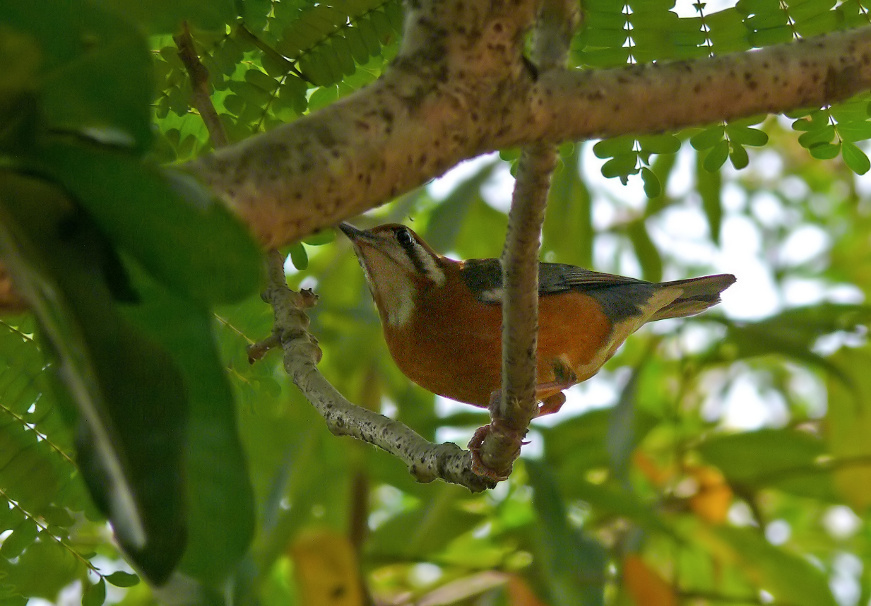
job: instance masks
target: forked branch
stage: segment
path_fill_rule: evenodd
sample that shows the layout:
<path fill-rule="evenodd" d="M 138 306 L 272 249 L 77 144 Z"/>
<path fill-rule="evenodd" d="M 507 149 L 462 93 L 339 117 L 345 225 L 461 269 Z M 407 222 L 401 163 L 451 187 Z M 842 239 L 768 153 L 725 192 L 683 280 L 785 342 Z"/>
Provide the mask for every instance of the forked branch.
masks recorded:
<path fill-rule="evenodd" d="M 551 176 L 556 166 L 557 154 L 555 146 L 549 143 L 536 143 L 523 147 L 518 167 L 505 243 L 501 259 L 503 276 L 502 377 L 501 395 L 490 403 L 491 424 L 477 431 L 470 445 L 476 453 L 476 471 L 496 479 L 507 478 L 518 455 L 530 422 L 537 415 L 536 388 L 538 312 L 538 254 Z M 561 0 L 544 0 L 536 24 L 532 59 L 541 74 L 565 67 L 570 41 L 578 22 L 577 2 Z"/>
<path fill-rule="evenodd" d="M 325 379 L 316 366 L 322 354 L 316 340 L 308 332 L 308 319 L 305 310 L 315 304 L 317 297 L 309 291 L 295 292 L 287 286 L 281 254 L 274 250 L 269 253 L 269 283 L 262 297 L 274 310 L 273 334 L 248 349 L 252 359 L 262 357 L 267 349 L 280 345 L 283 351 L 285 370 L 306 398 L 325 420 L 330 431 L 336 435 L 350 436 L 379 447 L 405 462 L 411 474 L 420 482 L 429 482 L 438 479 L 464 486 L 475 493 L 494 486 L 494 481 L 476 475 L 471 468 L 471 453 L 452 443 L 435 444 L 428 441 L 402 423 L 353 404 L 346 399 Z"/>

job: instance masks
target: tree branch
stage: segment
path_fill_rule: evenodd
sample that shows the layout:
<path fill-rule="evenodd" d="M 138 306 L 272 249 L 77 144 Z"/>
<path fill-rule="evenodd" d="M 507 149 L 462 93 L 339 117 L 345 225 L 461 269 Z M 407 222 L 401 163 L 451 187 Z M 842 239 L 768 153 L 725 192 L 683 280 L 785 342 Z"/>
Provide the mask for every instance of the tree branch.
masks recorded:
<path fill-rule="evenodd" d="M 437 176 L 460 161 L 493 150 L 535 142 L 553 143 L 633 133 L 640 134 L 707 124 L 714 121 L 834 103 L 871 88 L 871 26 L 754 51 L 687 61 L 601 70 L 550 70 L 534 81 L 522 59 L 519 42 L 527 22 L 527 14 L 486 13 L 477 3 L 470 3 L 463 13 L 455 2 L 423 3 L 438 15 L 412 10 L 402 49 L 393 66 L 375 83 L 316 113 L 189 163 L 187 167 L 233 208 L 266 245 L 282 245 L 378 205 Z"/>
<path fill-rule="evenodd" d="M 288 288 L 283 268 L 284 259 L 273 249 L 269 254 L 269 283 L 262 298 L 273 307 L 275 320 L 272 336 L 251 347 L 262 357 L 263 351 L 280 343 L 283 350 L 285 370 L 306 398 L 324 418 L 332 434 L 350 436 L 377 446 L 405 462 L 411 474 L 420 482 L 429 482 L 437 478 L 466 487 L 473 492 L 479 492 L 493 486 L 493 481 L 477 476 L 471 469 L 471 454 L 452 443 L 432 444 L 403 424 L 377 413 L 354 405 L 345 399 L 318 371 L 316 365 L 321 355 L 317 342 L 307 331 L 309 321 L 304 310 L 315 304 L 316 296 L 309 291 L 298 293 Z"/>
<path fill-rule="evenodd" d="M 211 100 L 208 71 L 199 58 L 187 22 L 182 22 L 182 32 L 172 37 L 178 49 L 178 55 L 187 70 L 191 83 L 193 95 L 192 103 L 199 113 L 209 133 L 214 148 L 227 146 L 228 142 L 227 135 Z"/>
<path fill-rule="evenodd" d="M 557 154 L 554 144 L 538 143 L 524 147 L 518 164 L 507 233 L 501 260 L 503 276 L 502 369 L 501 396 L 490 403 L 491 424 L 477 431 L 469 447 L 477 454 L 473 459 L 476 471 L 497 479 L 507 478 L 518 456 L 530 422 L 538 413 L 536 394 L 537 375 L 538 280 L 540 240 L 551 176 L 556 166 Z M 570 42 L 578 21 L 578 4 L 571 0 L 544 0 L 534 34 L 533 59 L 540 74 L 563 67 L 567 59 Z"/>

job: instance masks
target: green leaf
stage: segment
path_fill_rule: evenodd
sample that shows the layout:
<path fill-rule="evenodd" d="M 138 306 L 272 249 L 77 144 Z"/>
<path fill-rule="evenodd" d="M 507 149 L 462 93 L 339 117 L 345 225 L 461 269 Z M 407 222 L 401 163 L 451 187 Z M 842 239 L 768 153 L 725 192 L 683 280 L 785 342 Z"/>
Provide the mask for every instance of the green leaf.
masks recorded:
<path fill-rule="evenodd" d="M 116 245 L 130 254 L 158 279 L 176 292 L 203 303 L 238 301 L 259 288 L 263 271 L 261 251 L 248 232 L 228 210 L 190 177 L 178 172 L 158 168 L 125 154 L 92 146 L 58 142 L 41 150 L 38 163 L 72 192 Z"/>
<path fill-rule="evenodd" d="M 303 54 L 300 60 L 300 69 L 305 78 L 317 86 L 327 86 L 336 83 L 340 78 L 340 72 L 330 64 L 328 56 L 324 53 L 315 51 Z"/>
<path fill-rule="evenodd" d="M 701 155 L 697 153 L 696 173 L 697 190 L 701 198 L 703 211 L 708 224 L 709 231 L 712 241 L 718 245 L 720 241 L 723 212 L 721 196 L 722 182 L 722 174 L 718 171 L 712 172 L 705 169 Z"/>
<path fill-rule="evenodd" d="M 470 531 L 485 519 L 481 514 L 463 510 L 459 507 L 463 493 L 455 486 L 442 486 L 436 493 L 435 497 L 428 500 L 421 506 L 393 517 L 372 533 L 370 539 L 372 548 L 382 552 L 414 559 L 441 551 L 453 540 Z"/>
<path fill-rule="evenodd" d="M 675 153 L 680 150 L 681 142 L 677 137 L 671 134 L 664 134 L 660 135 L 653 135 L 639 136 L 637 139 L 641 149 L 646 152 L 658 154 Z"/>
<path fill-rule="evenodd" d="M 690 142 L 693 148 L 700 150 L 709 149 L 722 141 L 726 130 L 722 124 L 717 124 L 709 127 L 694 135 L 690 138 Z"/>
<path fill-rule="evenodd" d="M 168 292 L 144 276 L 134 274 L 136 288 L 151 305 L 126 308 L 126 317 L 150 337 L 169 351 L 185 379 L 189 411 L 185 444 L 184 476 L 186 480 L 188 515 L 188 542 L 180 567 L 182 571 L 211 585 L 222 584 L 248 550 L 254 527 L 254 502 L 245 457 L 238 437 L 233 393 L 222 361 L 215 348 L 215 339 L 212 329 L 212 313 Z"/>
<path fill-rule="evenodd" d="M 139 577 L 135 574 L 130 573 L 123 571 L 116 571 L 103 577 L 105 581 L 114 586 L 123 588 L 132 587 L 140 583 Z"/>
<path fill-rule="evenodd" d="M 637 157 L 635 153 L 627 153 L 612 158 L 603 164 L 601 171 L 602 175 L 607 178 L 613 178 L 618 177 L 625 182 L 627 176 L 638 173 L 637 162 Z"/>
<path fill-rule="evenodd" d="M 54 602 L 63 588 L 75 580 L 77 576 L 84 573 L 80 562 L 74 556 L 70 550 L 63 547 L 53 540 L 35 542 L 16 561 L 0 560 L 0 574 L 3 578 L 3 585 L 7 587 L 11 586 L 21 595 L 33 598 L 39 597 Z"/>
<path fill-rule="evenodd" d="M 793 41 L 794 37 L 794 33 L 792 27 L 788 25 L 781 26 L 758 30 L 750 33 L 749 40 L 752 46 L 761 48 L 762 47 L 787 43 Z"/>
<path fill-rule="evenodd" d="M 639 441 L 639 437 L 636 431 L 635 413 L 637 404 L 638 387 L 640 368 L 635 368 L 625 386 L 622 390 L 618 401 L 612 412 L 608 429 L 606 445 L 610 460 L 612 473 L 616 480 L 622 482 L 628 482 L 631 457 Z"/>
<path fill-rule="evenodd" d="M 345 39 L 348 45 L 349 50 L 354 61 L 360 64 L 366 63 L 369 58 L 369 52 L 365 41 L 359 28 L 354 25 L 346 30 L 345 35 Z"/>
<path fill-rule="evenodd" d="M 848 381 L 830 376 L 827 382 L 828 392 L 828 412 L 825 426 L 827 439 L 836 462 L 854 460 L 855 464 L 836 465 L 832 473 L 836 487 L 848 504 L 858 513 L 866 511 L 871 504 L 871 467 L 867 462 L 871 453 L 871 445 L 867 438 L 871 429 L 871 375 L 868 371 L 871 355 L 867 346 L 859 349 L 841 349 L 829 359 L 842 370 Z"/>
<path fill-rule="evenodd" d="M 838 156 L 841 151 L 841 143 L 823 143 L 821 144 L 817 144 L 809 147 L 809 151 L 812 157 L 822 160 L 828 160 L 833 159 Z"/>
<path fill-rule="evenodd" d="M 725 132 L 730 141 L 734 144 L 738 144 L 746 146 L 763 146 L 767 144 L 768 140 L 768 136 L 764 131 L 747 126 L 733 125 L 726 125 Z"/>
<path fill-rule="evenodd" d="M 308 266 L 308 255 L 303 244 L 298 242 L 291 247 L 289 253 L 294 267 L 299 270 L 305 270 Z"/>
<path fill-rule="evenodd" d="M 623 136 L 602 140 L 594 144 L 593 151 L 596 156 L 601 159 L 611 158 L 622 155 L 633 153 L 635 142 L 635 136 L 625 135 Z"/>
<path fill-rule="evenodd" d="M 238 95 L 231 94 L 224 97 L 223 103 L 226 110 L 237 116 L 241 114 L 245 108 L 246 104 L 244 98 Z"/>
<path fill-rule="evenodd" d="M 575 145 L 570 154 L 564 160 L 564 164 L 554 173 L 543 230 L 543 248 L 545 252 L 552 251 L 559 261 L 590 268 L 592 262 L 592 253 L 595 235 L 592 224 L 592 200 L 590 192 L 584 180 L 581 176 L 579 163 L 581 159 L 582 145 Z"/>
<path fill-rule="evenodd" d="M 871 163 L 865 153 L 857 146 L 853 143 L 848 141 L 842 141 L 842 156 L 846 165 L 855 173 L 859 175 L 863 175 L 871 169 Z"/>
<path fill-rule="evenodd" d="M 658 249 L 650 237 L 643 220 L 637 220 L 629 224 L 627 230 L 628 235 L 636 252 L 636 256 L 641 266 L 644 279 L 651 282 L 660 282 L 662 279 L 662 270 L 663 268 L 662 259 Z"/>
<path fill-rule="evenodd" d="M 626 65 L 630 55 L 630 49 L 625 47 L 616 47 L 614 48 L 606 48 L 583 52 L 580 57 L 580 62 L 587 66 L 596 68 L 597 67 L 605 68 Z M 623 39 L 625 42 L 625 33 Z"/>
<path fill-rule="evenodd" d="M 700 444 L 698 450 L 706 461 L 718 467 L 733 487 L 745 491 L 758 491 L 764 488 L 776 488 L 793 494 L 826 500 L 832 502 L 836 500 L 832 490 L 829 472 L 818 464 L 818 458 L 825 454 L 825 446 L 821 440 L 809 434 L 793 430 L 765 429 L 747 433 L 713 436 Z"/>
<path fill-rule="evenodd" d="M 332 39 L 330 44 L 338 62 L 342 74 L 347 75 L 353 74 L 356 70 L 355 62 L 351 52 L 350 46 L 347 40 L 343 37 L 336 37 Z"/>
<path fill-rule="evenodd" d="M 324 229 L 314 233 L 304 238 L 303 241 L 306 245 L 313 246 L 319 246 L 334 242 L 336 239 L 336 231 L 333 229 Z"/>
<path fill-rule="evenodd" d="M 276 79 L 258 69 L 249 69 L 244 74 L 245 81 L 262 90 L 271 93 L 275 91 L 278 87 L 278 83 Z"/>
<path fill-rule="evenodd" d="M 834 140 L 836 133 L 835 126 L 827 123 L 826 125 L 819 128 L 815 128 L 806 132 L 799 136 L 799 142 L 803 147 L 810 148 L 817 145 L 825 143 L 829 143 Z"/>
<path fill-rule="evenodd" d="M 749 157 L 745 148 L 742 145 L 734 144 L 730 146 L 730 151 L 729 153 L 730 159 L 734 167 L 738 170 L 745 168 L 749 163 Z"/>
<path fill-rule="evenodd" d="M 729 555 L 729 559 L 737 562 L 738 566 L 754 586 L 771 594 L 775 603 L 792 604 L 796 606 L 837 606 L 828 585 L 828 580 L 823 570 L 814 566 L 810 561 L 771 544 L 754 528 L 737 528 L 725 526 L 700 528 L 696 535 L 702 542 L 710 544 L 712 550 L 726 549 Z"/>
<path fill-rule="evenodd" d="M 16 34 L 29 37 L 38 48 L 39 74 L 33 83 L 38 91 L 39 109 L 50 127 L 84 132 L 112 143 L 126 145 L 144 151 L 151 143 L 150 103 L 153 91 L 151 58 L 143 39 L 135 27 L 108 12 L 97 9 L 84 2 L 62 2 L 45 11 L 34 11 L 32 6 L 21 2 L 2 2 L 0 6 L 0 23 L 6 39 Z"/>
<path fill-rule="evenodd" d="M 703 163 L 704 168 L 710 172 L 715 172 L 719 170 L 728 158 L 730 149 L 728 141 L 724 140 L 721 140 L 712 147 L 705 157 Z"/>
<path fill-rule="evenodd" d="M 805 132 L 816 131 L 826 128 L 830 122 L 828 113 L 817 109 L 808 113 L 807 110 L 802 110 L 790 115 L 797 118 L 792 124 L 793 130 Z"/>
<path fill-rule="evenodd" d="M 220 32 L 238 16 L 233 0 L 211 0 L 207 3 L 196 0 L 149 0 L 145 2 L 138 0 L 90 0 L 96 4 L 114 12 L 152 34 L 163 33 L 175 33 L 183 20 L 201 30 Z"/>
<path fill-rule="evenodd" d="M 106 582 L 104 578 L 100 578 L 98 582 L 94 584 L 88 584 L 82 596 L 82 606 L 102 606 L 106 598 Z"/>
<path fill-rule="evenodd" d="M 545 460 L 551 467 L 566 468 L 569 476 L 582 475 L 591 469 L 606 468 L 610 465 L 610 457 L 607 450 L 607 436 L 610 423 L 611 411 L 607 409 L 595 409 L 567 420 L 560 424 L 558 430 L 544 431 Z"/>
<path fill-rule="evenodd" d="M 534 527 L 535 562 L 540 575 L 546 580 L 546 586 L 551 599 L 547 602 L 556 606 L 565 606 L 581 604 L 592 606 L 604 603 L 604 582 L 607 559 L 604 549 L 601 545 L 569 525 L 562 496 L 548 466 L 532 461 L 525 461 L 529 471 L 529 482 L 533 492 L 533 503 L 538 522 Z"/>
<path fill-rule="evenodd" d="M 21 555 L 25 549 L 34 543 L 38 533 L 38 529 L 35 523 L 31 519 L 25 518 L 16 527 L 11 529 L 14 532 L 5 539 L 0 547 L 0 557 L 7 559 L 15 558 Z M 17 455 L 21 451 L 15 451 L 12 455 Z"/>
<path fill-rule="evenodd" d="M 183 381 L 169 355 L 119 314 L 118 301 L 135 300 L 117 256 L 94 224 L 54 188 L 33 179 L 7 173 L 0 176 L 0 255 L 38 318 L 45 347 L 57 385 L 57 395 L 65 401 L 70 417 L 81 417 L 78 448 L 79 466 L 96 504 L 110 519 L 120 544 L 136 564 L 157 583 L 167 578 L 177 563 L 185 544 L 184 502 L 180 471 L 187 406 Z"/>
<path fill-rule="evenodd" d="M 837 129 L 838 133 L 842 140 L 853 142 L 871 139 L 871 121 L 852 121 L 848 122 L 839 122 Z"/>
<path fill-rule="evenodd" d="M 838 367 L 812 349 L 820 337 L 840 331 L 864 330 L 871 319 L 871 310 L 865 306 L 842 304 L 822 303 L 817 305 L 788 309 L 775 315 L 756 322 L 747 322 L 737 325 L 729 323 L 726 343 L 732 359 L 777 354 L 787 356 L 823 369 L 838 376 L 841 374 Z"/>
<path fill-rule="evenodd" d="M 642 166 L 640 170 L 640 174 L 643 182 L 643 187 L 645 194 L 648 198 L 657 198 L 662 192 L 662 186 L 658 178 L 654 172 L 647 167 Z"/>
<path fill-rule="evenodd" d="M 297 114 L 302 114 L 306 109 L 308 104 L 307 93 L 308 88 L 305 82 L 296 76 L 292 75 L 288 75 L 279 91 L 279 98 L 293 108 Z"/>

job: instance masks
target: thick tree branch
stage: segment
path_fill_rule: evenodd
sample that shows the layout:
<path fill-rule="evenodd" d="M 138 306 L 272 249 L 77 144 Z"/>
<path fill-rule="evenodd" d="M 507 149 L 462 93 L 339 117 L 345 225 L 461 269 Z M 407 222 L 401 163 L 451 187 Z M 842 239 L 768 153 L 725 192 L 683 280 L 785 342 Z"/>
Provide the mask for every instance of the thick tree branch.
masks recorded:
<path fill-rule="evenodd" d="M 871 26 L 753 51 L 689 61 L 642 65 L 610 70 L 553 72 L 543 76 L 533 89 L 531 106 L 535 125 L 525 136 L 572 140 L 644 132 L 659 132 L 760 114 L 823 106 L 871 89 Z"/>
<path fill-rule="evenodd" d="M 438 478 L 467 487 L 470 491 L 479 492 L 494 485 L 493 481 L 477 476 L 471 469 L 471 454 L 452 443 L 432 444 L 403 424 L 377 413 L 354 405 L 348 401 L 321 375 L 316 366 L 321 354 L 316 341 L 307 331 L 308 321 L 304 309 L 314 305 L 316 297 L 309 292 L 296 293 L 287 287 L 282 256 L 273 250 L 269 255 L 269 284 L 262 298 L 274 308 L 275 322 L 272 335 L 262 343 L 252 346 L 256 354 L 251 359 L 262 357 L 264 350 L 279 345 L 283 348 L 285 370 L 306 398 L 324 418 L 332 434 L 351 436 L 381 448 L 407 463 L 410 472 L 418 481 L 428 482 Z"/>
<path fill-rule="evenodd" d="M 554 144 L 538 143 L 523 147 L 518 166 L 505 243 L 501 259 L 503 276 L 502 373 L 501 396 L 491 402 L 491 424 L 477 431 L 470 444 L 475 452 L 476 471 L 500 479 L 508 476 L 517 457 L 530 422 L 538 413 L 536 390 L 538 311 L 538 258 L 541 234 L 551 177 L 556 165 L 557 155 Z M 570 43 L 578 18 L 577 3 L 571 0 L 544 0 L 534 31 L 533 59 L 540 74 L 564 67 Z"/>
<path fill-rule="evenodd" d="M 527 14 L 480 13 L 480 3 L 426 3 L 439 17 L 412 11 L 402 50 L 393 67 L 376 83 L 316 113 L 188 164 L 189 170 L 199 176 L 243 218 L 262 241 L 270 245 L 284 244 L 378 205 L 437 176 L 460 161 L 489 151 L 534 142 L 557 142 L 682 128 L 762 113 L 823 106 L 871 89 L 871 26 L 751 52 L 688 61 L 602 70 L 551 70 L 534 80 L 518 52 Z M 464 14 L 457 5 L 468 4 Z"/>

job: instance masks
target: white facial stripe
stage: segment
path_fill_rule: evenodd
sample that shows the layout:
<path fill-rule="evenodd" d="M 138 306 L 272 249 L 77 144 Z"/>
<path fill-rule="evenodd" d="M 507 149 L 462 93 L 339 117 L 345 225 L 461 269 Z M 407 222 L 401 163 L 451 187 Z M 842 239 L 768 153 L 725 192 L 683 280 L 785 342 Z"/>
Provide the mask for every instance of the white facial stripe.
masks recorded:
<path fill-rule="evenodd" d="M 443 286 L 447 280 L 444 271 L 438 265 L 430 253 L 417 243 L 415 243 L 414 252 L 421 263 L 428 278 L 434 282 L 438 286 Z"/>

